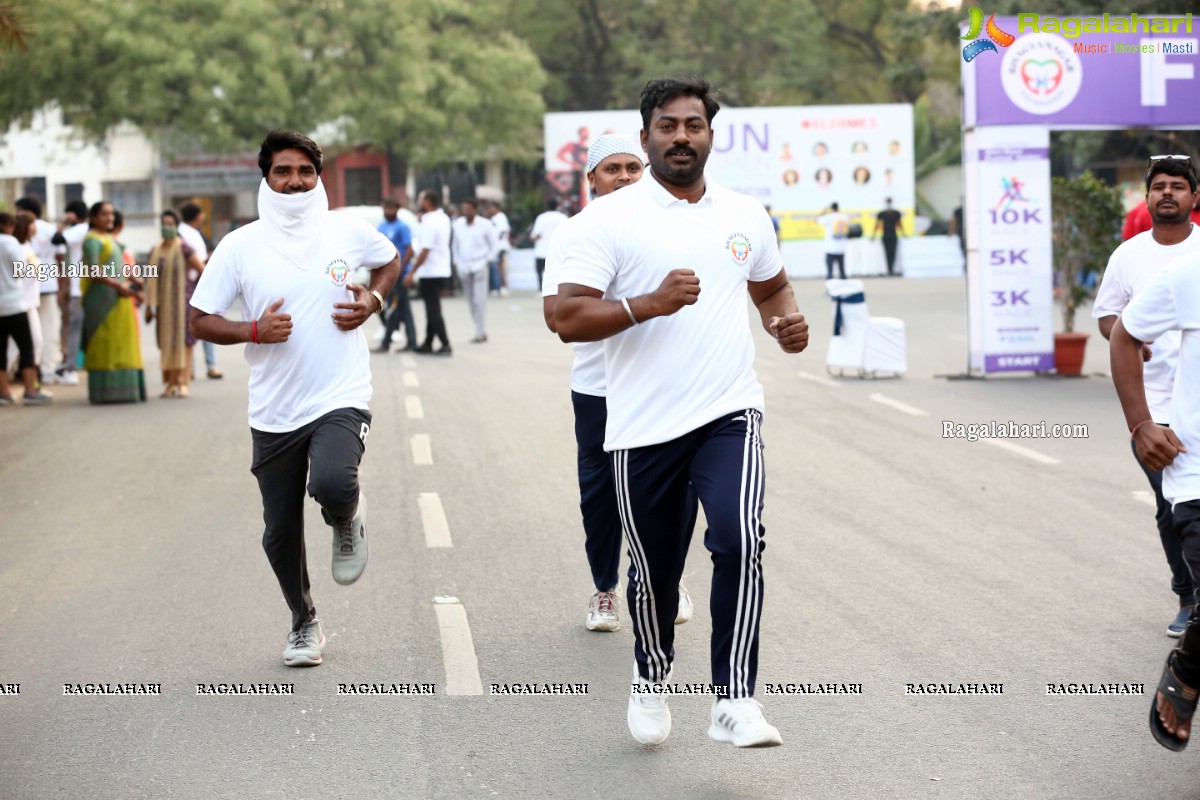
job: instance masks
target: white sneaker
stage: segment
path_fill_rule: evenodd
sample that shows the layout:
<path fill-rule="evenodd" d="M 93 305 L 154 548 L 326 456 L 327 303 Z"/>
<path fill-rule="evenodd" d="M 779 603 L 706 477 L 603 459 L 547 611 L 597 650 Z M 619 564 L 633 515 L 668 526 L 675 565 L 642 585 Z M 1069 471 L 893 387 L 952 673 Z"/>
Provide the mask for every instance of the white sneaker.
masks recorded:
<path fill-rule="evenodd" d="M 613 632 L 621 630 L 618 609 L 618 598 L 615 590 L 606 592 L 598 591 L 593 594 L 590 600 L 586 620 L 586 628 L 591 631 L 604 631 Z"/>
<path fill-rule="evenodd" d="M 504 297 L 508 297 L 511 293 L 507 287 L 503 287 L 499 290 L 500 296 Z"/>
<path fill-rule="evenodd" d="M 687 623 L 692 618 L 694 611 L 693 603 L 689 593 L 681 583 L 679 586 L 679 596 L 677 610 L 677 615 L 673 623 L 679 625 Z"/>
<path fill-rule="evenodd" d="M 290 631 L 288 637 L 288 644 L 283 654 L 284 663 L 288 666 L 294 667 L 301 666 L 314 666 L 322 663 L 322 651 L 326 642 L 319 619 L 314 619 L 303 625 L 298 631 Z"/>
<path fill-rule="evenodd" d="M 738 747 L 773 746 L 783 744 L 778 729 L 768 723 L 763 716 L 760 704 L 752 698 L 720 699 L 714 703 L 711 713 L 712 723 L 708 732 L 710 738 L 719 742 L 731 743 Z"/>
<path fill-rule="evenodd" d="M 68 386 L 75 386 L 79 384 L 79 380 L 77 374 L 74 370 L 71 370 L 63 373 L 59 378 L 59 383 Z"/>
<path fill-rule="evenodd" d="M 671 731 L 671 716 L 665 694 L 650 692 L 651 688 L 656 685 L 639 676 L 635 663 L 633 685 L 630 696 L 627 714 L 627 722 L 630 733 L 638 743 L 648 745 L 657 745 L 665 742 Z M 633 691 L 634 686 L 643 691 Z"/>

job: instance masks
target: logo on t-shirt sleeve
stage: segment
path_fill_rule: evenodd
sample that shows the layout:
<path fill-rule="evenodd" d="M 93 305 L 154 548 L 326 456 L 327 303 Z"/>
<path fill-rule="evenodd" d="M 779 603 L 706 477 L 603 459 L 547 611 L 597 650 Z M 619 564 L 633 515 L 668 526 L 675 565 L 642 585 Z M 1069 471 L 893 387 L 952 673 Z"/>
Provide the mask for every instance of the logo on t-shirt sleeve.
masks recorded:
<path fill-rule="evenodd" d="M 329 262 L 325 269 L 325 273 L 331 280 L 335 286 L 344 288 L 347 284 L 350 274 L 350 269 L 348 264 L 344 259 L 336 258 Z"/>

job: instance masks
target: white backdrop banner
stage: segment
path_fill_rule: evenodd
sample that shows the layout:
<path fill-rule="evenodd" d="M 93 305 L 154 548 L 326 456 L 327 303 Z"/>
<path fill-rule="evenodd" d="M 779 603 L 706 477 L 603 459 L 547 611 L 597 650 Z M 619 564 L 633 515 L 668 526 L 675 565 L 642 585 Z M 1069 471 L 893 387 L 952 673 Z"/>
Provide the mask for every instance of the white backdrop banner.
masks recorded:
<path fill-rule="evenodd" d="M 771 208 L 785 240 L 819 239 L 824 234 L 814 220 L 834 201 L 870 234 L 886 198 L 892 198 L 894 207 L 904 215 L 905 230 L 911 234 L 915 189 L 912 106 L 907 104 L 740 108 L 722 108 L 713 121 L 714 145 L 705 173 L 721 185 L 755 197 Z M 611 132 L 628 134 L 638 141 L 642 124 L 638 110 L 550 113 L 544 117 L 544 151 L 546 175 L 552 192 L 575 209 L 586 204 L 587 184 L 584 175 L 590 138 Z"/>

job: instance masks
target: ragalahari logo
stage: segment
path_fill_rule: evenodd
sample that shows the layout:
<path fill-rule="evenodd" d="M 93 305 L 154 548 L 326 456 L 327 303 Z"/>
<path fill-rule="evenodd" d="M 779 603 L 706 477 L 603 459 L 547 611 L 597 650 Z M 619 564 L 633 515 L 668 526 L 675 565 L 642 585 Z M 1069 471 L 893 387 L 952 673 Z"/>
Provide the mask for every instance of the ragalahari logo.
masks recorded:
<path fill-rule="evenodd" d="M 963 58 L 965 62 L 969 62 L 985 51 L 998 52 L 997 45 L 1001 47 L 1007 47 L 1015 41 L 1015 37 L 999 28 L 995 21 L 994 13 L 988 18 L 985 26 L 983 21 L 984 17 L 983 11 L 977 7 L 972 7 L 969 11 L 969 27 L 967 33 L 959 38 L 972 41 L 963 49 Z M 987 37 L 982 39 L 978 38 L 986 31 Z"/>

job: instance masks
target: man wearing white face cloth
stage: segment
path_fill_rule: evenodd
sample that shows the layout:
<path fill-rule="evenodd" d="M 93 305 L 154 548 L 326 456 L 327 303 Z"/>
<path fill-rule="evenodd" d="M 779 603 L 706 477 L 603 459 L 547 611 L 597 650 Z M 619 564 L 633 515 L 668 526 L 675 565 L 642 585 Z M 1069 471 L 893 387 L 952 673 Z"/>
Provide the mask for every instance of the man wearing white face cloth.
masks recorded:
<path fill-rule="evenodd" d="M 304 134 L 275 130 L 264 139 L 258 159 L 263 178 L 258 197 L 259 220 L 229 233 L 214 251 L 192 297 L 191 331 L 199 338 L 219 344 L 245 344 L 250 371 L 249 416 L 254 452 L 251 470 L 258 480 L 263 502 L 265 527 L 263 545 L 293 616 L 283 661 L 289 666 L 320 665 L 325 639 L 310 594 L 303 529 L 304 492 L 316 499 L 333 531 L 333 577 L 341 585 L 355 582 L 366 566 L 365 499 L 359 491 L 358 469 L 372 421 L 368 406 L 372 393 L 368 345 L 359 327 L 376 312 L 399 275 L 400 259 L 392 242 L 364 221 L 331 212 L 321 178 L 322 150 Z M 371 270 L 370 286 L 365 289 L 348 281 L 360 266 Z M 244 323 L 222 317 L 240 296 Z"/>

